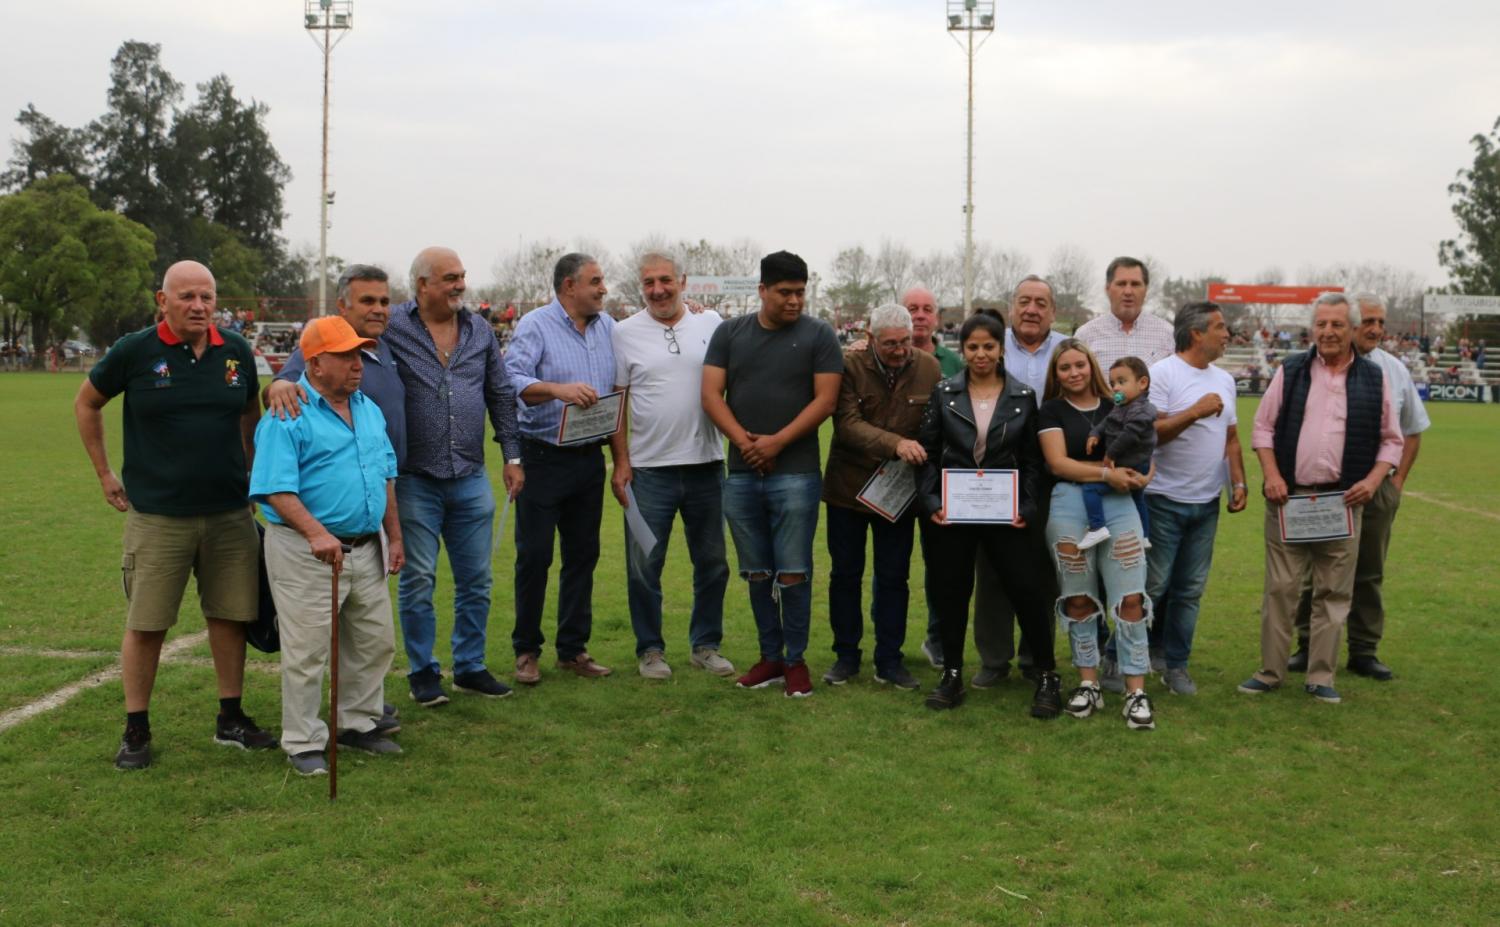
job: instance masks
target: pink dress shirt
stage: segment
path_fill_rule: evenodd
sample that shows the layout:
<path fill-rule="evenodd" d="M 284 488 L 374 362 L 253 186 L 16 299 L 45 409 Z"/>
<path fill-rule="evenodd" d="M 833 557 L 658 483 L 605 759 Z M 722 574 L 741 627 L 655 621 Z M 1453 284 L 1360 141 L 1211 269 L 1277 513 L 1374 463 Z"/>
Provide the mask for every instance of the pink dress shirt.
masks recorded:
<path fill-rule="evenodd" d="M 1310 363 L 1311 382 L 1298 442 L 1294 477 L 1280 474 L 1291 485 L 1307 486 L 1340 482 L 1347 416 L 1346 382 L 1349 364 L 1334 370 L 1317 354 Z M 1278 368 L 1255 414 L 1252 436 L 1252 449 L 1274 448 L 1274 431 L 1283 400 L 1283 370 Z M 1404 440 L 1397 423 L 1388 380 L 1383 382 L 1383 393 L 1380 438 L 1376 459 L 1393 467 L 1400 463 Z M 1368 474 L 1354 474 L 1354 480 L 1364 479 Z"/>

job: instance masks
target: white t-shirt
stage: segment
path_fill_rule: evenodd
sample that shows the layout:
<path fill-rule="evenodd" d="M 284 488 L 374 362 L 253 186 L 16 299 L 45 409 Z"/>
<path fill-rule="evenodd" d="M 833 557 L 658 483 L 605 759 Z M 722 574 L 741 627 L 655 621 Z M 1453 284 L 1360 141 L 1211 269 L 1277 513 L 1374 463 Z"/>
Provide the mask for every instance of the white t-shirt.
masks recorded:
<path fill-rule="evenodd" d="M 615 385 L 630 387 L 629 451 L 632 466 L 655 467 L 700 464 L 723 460 L 723 438 L 701 406 L 701 384 L 704 358 L 710 337 L 722 320 L 716 311 L 688 312 L 669 329 L 644 309 L 616 325 L 612 334 L 616 366 Z"/>
<path fill-rule="evenodd" d="M 1230 373 L 1212 363 L 1204 370 L 1193 366 L 1175 354 L 1150 366 L 1151 378 L 1149 400 L 1161 414 L 1174 415 L 1191 407 L 1204 395 L 1217 391 L 1223 401 L 1224 408 L 1218 415 L 1196 420 L 1170 442 L 1159 443 L 1154 458 L 1157 474 L 1145 491 L 1149 494 L 1162 495 L 1176 502 L 1201 504 L 1218 498 L 1226 480 L 1225 448 L 1228 426 L 1237 425 L 1235 380 Z"/>

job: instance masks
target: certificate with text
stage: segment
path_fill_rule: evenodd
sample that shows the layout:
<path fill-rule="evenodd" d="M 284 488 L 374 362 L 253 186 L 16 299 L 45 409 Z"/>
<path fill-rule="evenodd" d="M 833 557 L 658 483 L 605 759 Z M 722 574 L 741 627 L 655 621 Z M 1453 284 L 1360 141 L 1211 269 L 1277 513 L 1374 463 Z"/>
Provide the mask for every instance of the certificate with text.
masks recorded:
<path fill-rule="evenodd" d="M 950 523 L 995 524 L 1012 524 L 1017 517 L 1019 498 L 1018 471 L 1002 469 L 989 470 L 945 469 L 942 474 L 942 498 L 945 520 Z"/>
<path fill-rule="evenodd" d="M 1291 495 L 1278 512 L 1281 540 L 1288 543 L 1307 543 L 1352 538 L 1354 531 L 1354 509 L 1344 503 L 1343 493 L 1332 492 L 1318 495 Z"/>
<path fill-rule="evenodd" d="M 599 440 L 617 432 L 622 425 L 628 389 L 600 396 L 596 403 L 586 408 L 570 403 L 564 405 L 557 440 L 558 445 L 569 445 Z"/>
<path fill-rule="evenodd" d="M 883 463 L 878 467 L 855 498 L 888 521 L 895 522 L 908 507 L 916 495 L 916 469 L 907 463 L 899 460 L 891 460 Z"/>

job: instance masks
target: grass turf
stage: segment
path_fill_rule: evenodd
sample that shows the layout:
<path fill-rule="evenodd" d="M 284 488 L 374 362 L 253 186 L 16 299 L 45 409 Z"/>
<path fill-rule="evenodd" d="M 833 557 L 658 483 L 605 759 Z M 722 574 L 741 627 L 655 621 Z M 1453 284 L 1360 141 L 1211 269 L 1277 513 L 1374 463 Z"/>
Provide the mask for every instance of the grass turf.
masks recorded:
<path fill-rule="evenodd" d="M 1 733 L 0 923 L 112 924 L 283 923 L 291 924 L 1078 923 L 1491 924 L 1500 901 L 1500 856 L 1495 849 L 1497 690 L 1486 660 L 1498 651 L 1493 554 L 1500 536 L 1500 408 L 1439 404 L 1397 525 L 1386 587 L 1391 613 L 1383 655 L 1400 677 L 1385 685 L 1342 674 L 1343 706 L 1322 706 L 1293 688 L 1253 699 L 1232 690 L 1256 666 L 1262 562 L 1258 497 L 1245 514 L 1223 517 L 1193 659 L 1200 696 L 1175 699 L 1153 682 L 1159 730 L 1128 733 L 1111 697 L 1102 716 L 1038 723 L 1025 716 L 1030 689 L 1018 681 L 977 693 L 956 713 L 927 713 L 918 694 L 878 687 L 869 676 L 803 701 L 743 690 L 691 669 L 685 656 L 691 572 L 678 530 L 668 562 L 666 625 L 675 678 L 663 685 L 637 677 L 624 593 L 621 515 L 607 503 L 592 650 L 617 675 L 593 682 L 562 675 L 545 659 L 543 685 L 500 702 L 462 697 L 437 712 L 413 707 L 398 674 L 387 693 L 403 710 L 405 756 L 377 761 L 343 753 L 339 802 L 326 802 L 326 781 L 294 777 L 278 751 L 245 755 L 212 743 L 213 671 L 193 660 L 164 666 L 152 708 L 157 764 L 144 774 L 117 774 L 110 764 L 122 719 L 118 682 L 83 692 L 65 706 Z M 14 648 L 94 650 L 117 647 L 123 612 L 117 571 L 121 517 L 103 503 L 71 423 L 76 375 L 0 375 L 5 563 L 0 616 L 0 711 L 86 675 L 109 660 L 16 654 Z M 512 558 L 508 539 L 496 558 L 490 664 L 508 677 Z M 742 584 L 731 581 L 723 652 L 743 668 L 754 659 L 754 634 Z M 832 660 L 826 617 L 826 554 L 819 539 L 811 655 L 815 677 Z M 274 729 L 280 716 L 276 676 L 255 671 L 247 681 L 246 708 Z M 906 652 L 925 686 L 937 676 L 916 653 L 920 621 L 913 621 Z M 190 594 L 177 634 L 203 626 Z M 439 614 L 451 613 L 451 582 L 440 576 Z M 106 412 L 117 466 L 119 412 Z M 1239 406 L 1245 436 L 1254 401 Z"/>

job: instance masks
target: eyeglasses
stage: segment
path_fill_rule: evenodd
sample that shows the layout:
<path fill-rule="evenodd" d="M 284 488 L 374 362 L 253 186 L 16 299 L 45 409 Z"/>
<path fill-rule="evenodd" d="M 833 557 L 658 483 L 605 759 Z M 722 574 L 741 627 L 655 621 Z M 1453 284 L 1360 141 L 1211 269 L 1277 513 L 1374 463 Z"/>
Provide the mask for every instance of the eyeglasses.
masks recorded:
<path fill-rule="evenodd" d="M 664 335 L 668 343 L 668 349 L 670 354 L 681 354 L 681 348 L 677 341 L 673 328 L 668 327 L 663 329 Z"/>

